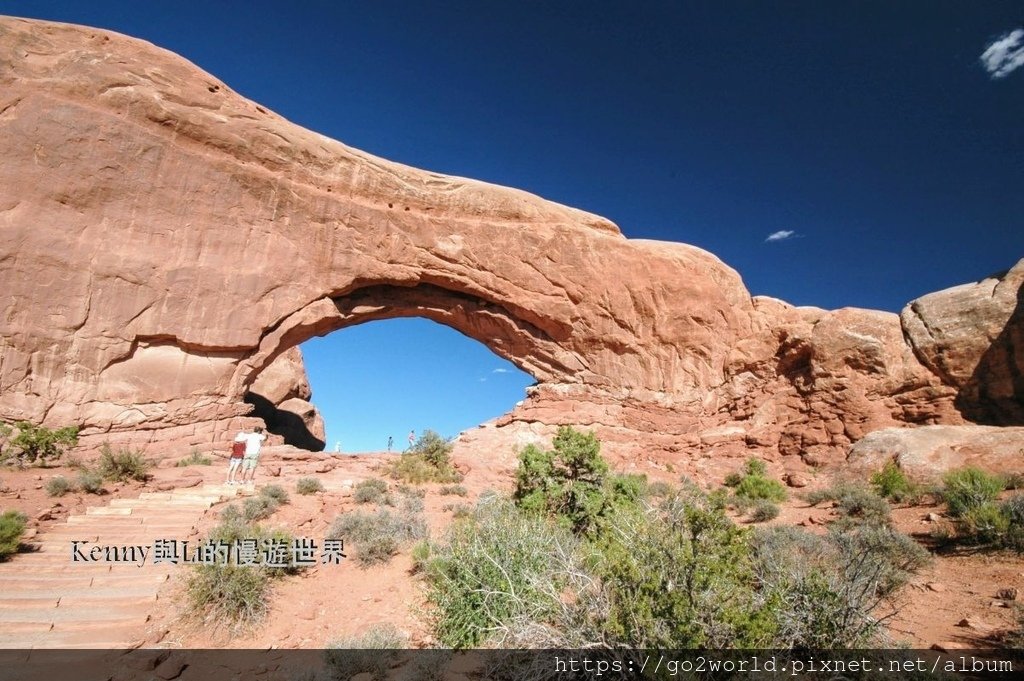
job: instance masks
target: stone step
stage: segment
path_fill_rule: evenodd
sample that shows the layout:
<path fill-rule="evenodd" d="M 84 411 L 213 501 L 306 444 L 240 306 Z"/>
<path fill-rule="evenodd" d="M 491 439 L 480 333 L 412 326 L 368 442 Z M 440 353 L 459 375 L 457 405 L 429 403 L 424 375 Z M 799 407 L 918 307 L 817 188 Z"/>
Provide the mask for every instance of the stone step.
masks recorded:
<path fill-rule="evenodd" d="M 146 622 L 134 622 L 118 624 L 107 622 L 98 627 L 87 627 L 79 623 L 55 623 L 51 630 L 38 635 L 32 646 L 36 648 L 52 649 L 56 648 L 65 649 L 84 648 L 108 651 L 117 649 L 138 647 L 146 639 Z M 101 665 L 100 669 L 106 669 Z"/>
<path fill-rule="evenodd" d="M 27 607 L 0 610 L 0 631 L 6 631 L 8 623 L 52 624 L 61 623 L 80 623 L 91 625 L 106 622 L 120 624 L 143 623 L 147 621 L 152 604 L 146 603 L 128 607 L 119 607 L 115 610 L 106 610 L 93 608 Z"/>
<path fill-rule="evenodd" d="M 132 512 L 132 508 L 119 508 L 107 506 L 101 507 L 97 506 L 95 507 L 88 507 L 86 510 L 86 516 L 114 516 L 131 515 Z"/>
<path fill-rule="evenodd" d="M 55 588 L 49 588 L 44 585 L 40 588 L 28 589 L 19 589 L 11 592 L 1 585 L 0 590 L 4 595 L 0 598 L 0 604 L 9 601 L 29 601 L 37 599 L 52 599 L 56 602 L 61 599 L 69 598 L 102 599 L 106 602 L 121 598 L 129 599 L 142 598 L 156 599 L 160 583 L 155 582 L 149 585 L 122 588 L 108 587 L 86 587 L 61 589 Z"/>
<path fill-rule="evenodd" d="M 25 594 L 5 594 L 0 599 L 0 620 L 2 620 L 2 612 L 15 611 L 25 609 L 35 610 L 47 608 L 56 608 L 60 599 L 60 595 Z"/>
<path fill-rule="evenodd" d="M 134 511 L 151 510 L 155 511 L 181 509 L 205 509 L 212 505 L 213 501 L 209 499 L 184 499 L 158 500 L 116 499 L 111 501 L 108 508 L 114 509 L 129 508 Z"/>
<path fill-rule="evenodd" d="M 150 594 L 138 596 L 75 596 L 65 595 L 60 598 L 57 607 L 62 608 L 93 610 L 111 608 L 118 613 L 144 610 L 147 614 L 151 612 L 158 599 L 155 588 Z"/>
<path fill-rule="evenodd" d="M 164 500 L 173 498 L 171 492 L 143 492 L 139 494 L 139 499 L 145 499 Z"/>
<path fill-rule="evenodd" d="M 44 575 L 34 574 L 26 576 L 21 574 L 9 575 L 0 575 L 0 590 L 7 595 L 12 591 L 19 590 L 23 591 L 34 590 L 48 591 L 53 590 L 108 589 L 126 590 L 138 588 L 157 589 L 168 580 L 175 566 L 166 570 L 161 567 L 144 568 L 135 572 L 110 572 L 97 574 L 93 576 L 67 572 L 63 573 L 59 572 Z"/>
<path fill-rule="evenodd" d="M 141 525 L 143 520 L 140 516 L 116 516 L 109 518 L 105 518 L 103 526 L 130 525 Z M 97 520 L 100 516 L 90 515 L 73 515 L 68 517 L 66 521 L 68 525 L 97 524 Z"/>

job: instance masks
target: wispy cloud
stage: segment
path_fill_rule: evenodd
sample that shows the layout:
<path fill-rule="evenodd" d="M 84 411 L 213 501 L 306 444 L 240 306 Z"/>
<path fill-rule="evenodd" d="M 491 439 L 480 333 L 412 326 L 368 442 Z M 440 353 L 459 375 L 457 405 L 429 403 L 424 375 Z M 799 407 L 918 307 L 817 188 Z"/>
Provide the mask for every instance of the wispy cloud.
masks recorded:
<path fill-rule="evenodd" d="M 505 373 L 509 373 L 510 371 L 509 369 L 505 368 L 497 368 L 492 371 L 492 373 L 498 373 L 496 374 Z"/>
<path fill-rule="evenodd" d="M 765 242 L 774 242 L 786 240 L 795 237 L 796 235 L 795 231 L 791 230 L 780 230 L 770 234 L 765 240 Z"/>
<path fill-rule="evenodd" d="M 1019 28 L 1001 36 L 987 46 L 980 58 L 984 67 L 993 79 L 1002 79 L 1018 68 L 1024 65 L 1024 28 Z"/>

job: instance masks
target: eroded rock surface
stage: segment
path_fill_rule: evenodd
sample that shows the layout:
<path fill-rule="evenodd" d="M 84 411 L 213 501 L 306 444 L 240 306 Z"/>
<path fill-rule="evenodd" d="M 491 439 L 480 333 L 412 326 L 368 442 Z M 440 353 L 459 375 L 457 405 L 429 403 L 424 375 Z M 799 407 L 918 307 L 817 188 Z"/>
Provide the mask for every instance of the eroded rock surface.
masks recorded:
<path fill-rule="evenodd" d="M 875 472 L 891 461 L 895 463 L 909 475 L 919 480 L 936 480 L 947 471 L 968 466 L 978 467 L 990 471 L 1005 473 L 1024 473 L 1024 428 L 964 425 L 960 426 L 930 426 L 918 428 L 888 428 L 871 433 L 851 447 L 848 460 L 852 468 Z"/>
<path fill-rule="evenodd" d="M 258 420 L 245 398 L 288 350 L 310 337 L 374 319 L 419 315 L 452 326 L 533 375 L 539 381 L 522 404 L 493 425 L 495 433 L 540 432 L 563 423 L 595 428 L 618 458 L 659 462 L 759 452 L 814 464 L 844 459 L 846 447 L 874 429 L 895 425 L 961 422 L 967 386 L 948 362 L 932 359 L 924 342 L 909 346 L 897 315 L 863 310 L 823 311 L 750 296 L 738 274 L 708 252 L 683 244 L 627 240 L 610 221 L 520 191 L 432 173 L 385 161 L 293 125 L 169 52 L 123 36 L 84 27 L 0 18 L 0 269 L 0 418 L 83 425 L 84 440 L 168 448 L 221 442 Z M 307 397 L 287 391 L 278 405 L 293 410 L 314 437 L 321 435 Z"/>

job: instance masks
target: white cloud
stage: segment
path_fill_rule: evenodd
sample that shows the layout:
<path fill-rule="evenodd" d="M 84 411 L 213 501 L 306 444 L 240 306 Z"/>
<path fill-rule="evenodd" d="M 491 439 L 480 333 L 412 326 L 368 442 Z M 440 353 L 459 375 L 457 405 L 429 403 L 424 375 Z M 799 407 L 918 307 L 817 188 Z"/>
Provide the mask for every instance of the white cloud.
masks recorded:
<path fill-rule="evenodd" d="M 1024 28 L 1018 28 L 1002 36 L 987 46 L 979 59 L 993 79 L 1001 79 L 1024 64 Z"/>
<path fill-rule="evenodd" d="M 780 241 L 792 238 L 797 234 L 792 230 L 780 230 L 770 234 L 765 240 L 765 242 L 773 242 Z"/>
<path fill-rule="evenodd" d="M 492 371 L 492 373 L 509 373 L 510 371 L 509 369 L 505 368 L 497 368 Z"/>

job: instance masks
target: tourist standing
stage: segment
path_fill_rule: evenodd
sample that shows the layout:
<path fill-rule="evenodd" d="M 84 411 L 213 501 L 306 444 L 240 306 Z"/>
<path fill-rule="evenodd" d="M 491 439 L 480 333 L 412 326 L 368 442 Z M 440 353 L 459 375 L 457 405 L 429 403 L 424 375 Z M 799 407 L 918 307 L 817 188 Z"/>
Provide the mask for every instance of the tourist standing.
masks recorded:
<path fill-rule="evenodd" d="M 393 446 L 393 438 L 392 436 L 388 436 L 387 443 L 387 451 L 391 453 Z"/>
<path fill-rule="evenodd" d="M 257 426 L 251 433 L 241 432 L 235 437 L 235 442 L 245 442 L 245 450 L 241 464 L 242 472 L 242 484 L 247 483 L 254 484 L 255 471 L 258 461 L 263 443 L 267 438 L 263 431 L 262 427 Z"/>
<path fill-rule="evenodd" d="M 415 435 L 415 430 L 410 430 L 408 437 L 409 448 L 410 452 L 412 450 L 416 440 Z"/>

